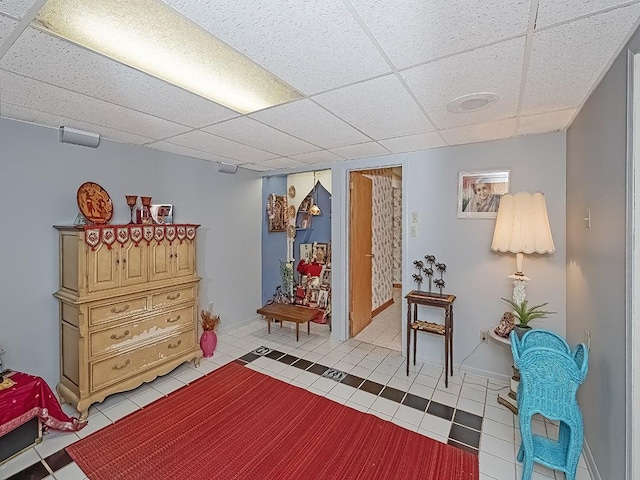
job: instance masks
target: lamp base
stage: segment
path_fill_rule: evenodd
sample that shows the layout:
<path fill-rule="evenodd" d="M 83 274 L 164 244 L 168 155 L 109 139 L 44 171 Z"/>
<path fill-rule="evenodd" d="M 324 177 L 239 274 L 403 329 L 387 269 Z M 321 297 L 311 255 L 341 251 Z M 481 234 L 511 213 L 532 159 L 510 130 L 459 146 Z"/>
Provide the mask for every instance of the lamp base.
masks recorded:
<path fill-rule="evenodd" d="M 526 286 L 527 282 L 530 278 L 521 273 L 518 273 L 507 276 L 513 280 L 513 289 L 512 298 L 513 302 L 519 305 L 526 299 Z"/>

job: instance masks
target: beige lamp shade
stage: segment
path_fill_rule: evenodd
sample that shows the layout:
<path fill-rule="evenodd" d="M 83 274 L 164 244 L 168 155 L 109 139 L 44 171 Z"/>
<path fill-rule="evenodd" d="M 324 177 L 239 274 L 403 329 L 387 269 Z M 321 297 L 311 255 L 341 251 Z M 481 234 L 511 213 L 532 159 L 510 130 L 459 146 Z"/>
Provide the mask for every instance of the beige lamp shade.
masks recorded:
<path fill-rule="evenodd" d="M 501 197 L 491 248 L 493 251 L 508 252 L 519 254 L 529 254 L 536 253 L 543 254 L 556 252 L 549 224 L 544 195 L 539 192 L 533 193 L 521 192 L 514 195 L 506 194 Z"/>

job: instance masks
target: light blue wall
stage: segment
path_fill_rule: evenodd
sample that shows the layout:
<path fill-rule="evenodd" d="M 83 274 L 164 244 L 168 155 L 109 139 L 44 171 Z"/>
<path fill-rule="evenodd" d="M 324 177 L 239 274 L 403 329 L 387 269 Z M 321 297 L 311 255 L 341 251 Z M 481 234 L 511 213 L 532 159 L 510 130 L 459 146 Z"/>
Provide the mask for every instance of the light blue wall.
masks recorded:
<path fill-rule="evenodd" d="M 294 241 L 294 257 L 297 265 L 300 260 L 300 243 L 311 243 L 315 242 L 322 243 L 330 243 L 331 239 L 331 198 L 330 193 L 326 190 L 322 184 L 318 182 L 315 189 L 314 196 L 321 211 L 323 214 L 312 218 L 313 228 L 308 230 L 299 230 Z"/>
<path fill-rule="evenodd" d="M 234 175 L 217 173 L 216 164 L 141 147 L 102 140 L 98 149 L 58 143 L 58 130 L 0 119 L 0 200 L 3 207 L 0 241 L 0 262 L 3 281 L 0 290 L 0 347 L 6 350 L 3 360 L 6 367 L 31 373 L 42 377 L 54 388 L 59 378 L 58 305 L 52 294 L 58 289 L 58 237 L 53 225 L 71 225 L 77 213 L 76 193 L 79 186 L 86 181 L 94 181 L 106 189 L 114 204 L 114 222 L 128 223 L 129 211 L 124 198 L 126 194 L 149 195 L 157 202 L 175 204 L 175 222 L 189 222 L 202 224 L 198 231 L 197 264 L 199 275 L 203 277 L 200 288 L 200 306 L 206 308 L 210 302 L 222 319 L 220 330 L 225 331 L 257 318 L 256 310 L 260 305 L 260 275 L 255 272 L 260 262 L 261 213 L 256 207 L 261 201 L 261 180 L 256 173 L 241 169 Z"/>
<path fill-rule="evenodd" d="M 263 306 L 272 297 L 277 286 L 281 284 L 280 267 L 280 260 L 287 261 L 287 236 L 286 232 L 268 232 L 268 226 L 266 210 L 268 196 L 273 193 L 280 196 L 287 195 L 287 181 L 286 176 L 273 176 L 263 178 L 262 183 L 262 244 L 261 255 L 262 261 L 261 266 L 262 290 L 261 297 Z"/>

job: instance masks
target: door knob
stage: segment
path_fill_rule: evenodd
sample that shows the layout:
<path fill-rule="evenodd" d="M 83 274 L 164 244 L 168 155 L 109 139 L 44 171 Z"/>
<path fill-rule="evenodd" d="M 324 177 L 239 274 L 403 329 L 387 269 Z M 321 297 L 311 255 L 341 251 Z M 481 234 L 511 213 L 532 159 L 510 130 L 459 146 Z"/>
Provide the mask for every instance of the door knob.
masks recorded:
<path fill-rule="evenodd" d="M 373 254 L 366 254 L 365 256 L 372 258 L 375 258 L 375 255 Z"/>

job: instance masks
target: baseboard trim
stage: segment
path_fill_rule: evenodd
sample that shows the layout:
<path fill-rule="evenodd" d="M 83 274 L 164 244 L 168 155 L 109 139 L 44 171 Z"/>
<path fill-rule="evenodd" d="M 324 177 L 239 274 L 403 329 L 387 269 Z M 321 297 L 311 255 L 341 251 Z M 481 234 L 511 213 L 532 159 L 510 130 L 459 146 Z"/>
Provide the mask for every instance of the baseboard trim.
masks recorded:
<path fill-rule="evenodd" d="M 386 309 L 393 305 L 394 301 L 393 298 L 392 298 L 372 311 L 371 317 L 373 318 L 374 317 Z"/>
<path fill-rule="evenodd" d="M 260 320 L 263 320 L 261 315 L 257 315 L 246 319 L 239 322 L 233 322 L 232 324 L 224 323 L 224 321 L 221 321 L 217 330 L 218 333 L 226 333 L 249 325 Z M 266 328 L 266 321 L 265 323 L 265 330 Z"/>
<path fill-rule="evenodd" d="M 393 283 L 392 286 L 394 288 L 402 288 L 402 283 Z"/>
<path fill-rule="evenodd" d="M 590 449 L 585 438 L 583 446 L 583 452 L 587 466 L 588 471 L 592 480 L 603 480 L 599 472 L 596 464 Z"/>
<path fill-rule="evenodd" d="M 467 366 L 463 365 L 462 367 L 458 364 L 454 364 L 454 374 L 456 374 L 459 368 L 461 373 L 467 373 L 488 378 L 504 384 L 508 385 L 510 381 L 510 376 L 506 374 L 500 374 L 495 372 Z M 444 366 L 444 358 L 435 358 L 418 355 L 416 361 L 423 363 L 440 367 Z"/>

